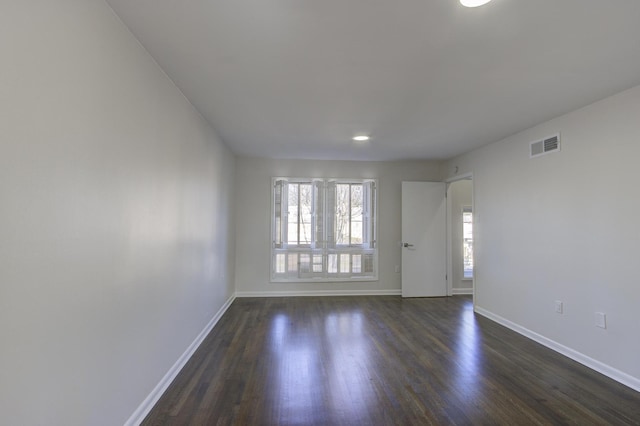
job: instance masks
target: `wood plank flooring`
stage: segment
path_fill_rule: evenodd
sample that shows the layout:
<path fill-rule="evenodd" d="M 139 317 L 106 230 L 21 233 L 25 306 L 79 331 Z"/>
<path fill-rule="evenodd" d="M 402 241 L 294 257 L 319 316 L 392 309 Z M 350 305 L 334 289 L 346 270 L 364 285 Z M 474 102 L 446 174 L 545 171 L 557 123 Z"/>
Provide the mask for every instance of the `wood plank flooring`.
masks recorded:
<path fill-rule="evenodd" d="M 145 420 L 144 425 L 562 425 L 640 425 L 640 394 L 577 363 L 474 313 L 470 297 L 407 299 L 384 297 L 344 297 L 248 298 L 235 301 Z"/>

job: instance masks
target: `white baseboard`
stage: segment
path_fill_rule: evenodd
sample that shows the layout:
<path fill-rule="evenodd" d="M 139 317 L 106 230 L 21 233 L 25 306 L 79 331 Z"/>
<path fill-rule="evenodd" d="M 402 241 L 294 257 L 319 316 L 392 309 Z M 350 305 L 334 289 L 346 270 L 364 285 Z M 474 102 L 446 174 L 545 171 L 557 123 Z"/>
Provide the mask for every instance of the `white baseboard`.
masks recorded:
<path fill-rule="evenodd" d="M 175 378 L 219 320 L 236 298 L 235 294 L 229 298 L 186 350 L 174 364 L 152 391 L 124 424 L 124 426 L 136 426 L 140 424 L 148 414 Z"/>
<path fill-rule="evenodd" d="M 473 293 L 473 288 L 452 288 L 452 295 L 472 295 Z"/>
<path fill-rule="evenodd" d="M 298 290 L 286 291 L 272 291 L 250 292 L 236 292 L 236 297 L 240 298 L 251 297 L 291 297 L 314 296 L 376 296 L 401 295 L 401 289 L 393 290 L 320 290 L 302 291 Z"/>
<path fill-rule="evenodd" d="M 640 392 L 640 379 L 630 375 L 615 368 L 603 363 L 541 335 L 517 324 L 500 316 L 480 307 L 476 306 L 475 312 L 508 328 L 549 348 L 612 379 L 637 391 Z"/>

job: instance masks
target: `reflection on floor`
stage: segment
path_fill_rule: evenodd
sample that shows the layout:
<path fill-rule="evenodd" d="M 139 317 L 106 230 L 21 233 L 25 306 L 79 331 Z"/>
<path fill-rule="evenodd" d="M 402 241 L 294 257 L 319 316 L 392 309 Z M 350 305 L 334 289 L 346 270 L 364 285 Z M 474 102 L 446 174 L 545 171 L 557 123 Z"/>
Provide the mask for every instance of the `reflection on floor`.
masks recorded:
<path fill-rule="evenodd" d="M 432 299 L 406 299 L 386 297 L 348 297 L 252 298 L 236 300 L 147 418 L 144 424 L 218 425 L 314 425 L 531 424 L 640 424 L 640 394 L 574 362 L 474 313 L 471 298 L 466 296 Z"/>

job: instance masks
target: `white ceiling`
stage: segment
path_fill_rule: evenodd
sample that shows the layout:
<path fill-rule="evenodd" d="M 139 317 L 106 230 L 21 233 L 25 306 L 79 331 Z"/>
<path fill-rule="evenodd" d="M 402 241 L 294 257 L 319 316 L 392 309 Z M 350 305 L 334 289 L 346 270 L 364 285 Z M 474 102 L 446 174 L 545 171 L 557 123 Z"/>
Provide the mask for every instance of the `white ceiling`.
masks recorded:
<path fill-rule="evenodd" d="M 372 160 L 417 159 L 445 159 L 502 138 L 640 83 L 640 0 L 496 0 L 480 8 L 466 9 L 453 0 L 107 0 L 123 21 L 234 152 L 241 155 L 286 158 Z M 371 133 L 372 141 L 358 147 L 350 139 L 357 132 Z"/>

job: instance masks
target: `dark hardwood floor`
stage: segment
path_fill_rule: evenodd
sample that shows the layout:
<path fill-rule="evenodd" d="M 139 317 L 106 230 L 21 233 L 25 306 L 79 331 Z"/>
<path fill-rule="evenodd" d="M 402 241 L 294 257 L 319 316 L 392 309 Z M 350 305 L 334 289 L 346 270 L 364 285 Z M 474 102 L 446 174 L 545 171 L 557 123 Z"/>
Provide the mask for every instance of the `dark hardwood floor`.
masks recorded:
<path fill-rule="evenodd" d="M 339 297 L 259 298 L 237 299 L 228 310 L 143 423 L 149 425 L 464 425 L 562 425 L 640 425 L 640 394 L 610 379 L 474 313 L 470 297 L 427 299 L 404 299 L 391 297 Z"/>

